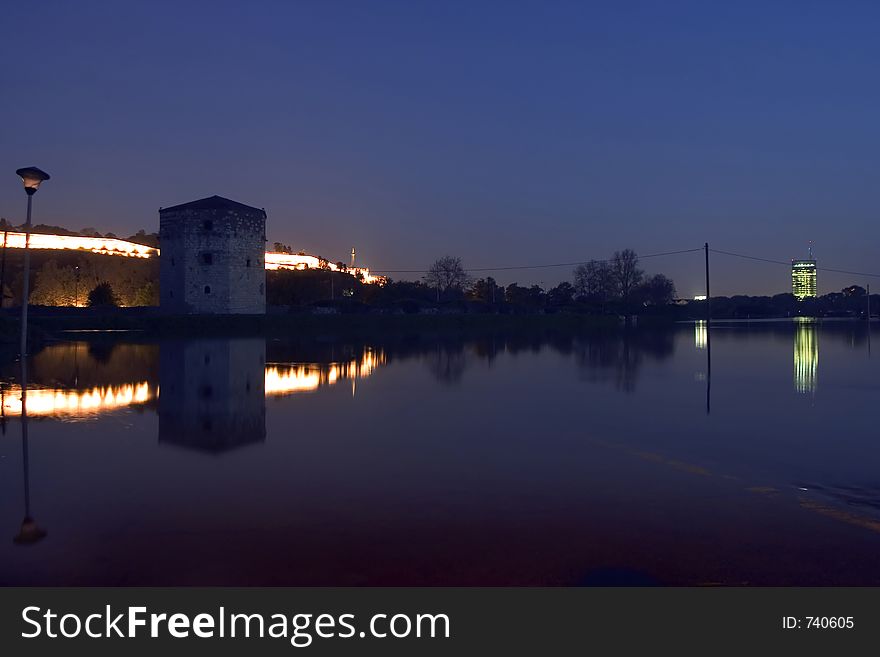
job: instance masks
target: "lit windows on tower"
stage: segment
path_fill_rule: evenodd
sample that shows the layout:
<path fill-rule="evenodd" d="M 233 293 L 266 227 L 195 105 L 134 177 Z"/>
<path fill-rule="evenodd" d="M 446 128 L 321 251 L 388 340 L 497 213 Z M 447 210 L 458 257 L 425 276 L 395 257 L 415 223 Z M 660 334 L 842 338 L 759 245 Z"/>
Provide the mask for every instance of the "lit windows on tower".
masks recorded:
<path fill-rule="evenodd" d="M 817 269 L 816 260 L 812 259 L 807 259 L 803 260 L 793 260 L 791 265 L 792 281 L 792 294 L 800 301 L 809 298 L 815 298 L 817 295 Z"/>

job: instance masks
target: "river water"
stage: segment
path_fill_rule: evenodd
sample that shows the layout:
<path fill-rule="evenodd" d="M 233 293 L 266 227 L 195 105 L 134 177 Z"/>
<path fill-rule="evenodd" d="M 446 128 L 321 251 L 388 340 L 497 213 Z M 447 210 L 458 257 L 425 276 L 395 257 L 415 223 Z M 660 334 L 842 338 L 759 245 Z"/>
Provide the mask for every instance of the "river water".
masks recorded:
<path fill-rule="evenodd" d="M 230 339 L 150 341 L 133 334 L 70 334 L 70 340 L 45 345 L 29 359 L 25 419 L 22 412 L 20 366 L 13 360 L 1 363 L 0 508 L 0 585 L 47 585 L 786 585 L 880 585 L 880 456 L 878 354 L 871 356 L 871 337 L 880 348 L 880 331 L 861 322 L 803 321 L 719 323 L 593 333 L 535 332 L 400 338 L 370 342 L 328 339 Z"/>

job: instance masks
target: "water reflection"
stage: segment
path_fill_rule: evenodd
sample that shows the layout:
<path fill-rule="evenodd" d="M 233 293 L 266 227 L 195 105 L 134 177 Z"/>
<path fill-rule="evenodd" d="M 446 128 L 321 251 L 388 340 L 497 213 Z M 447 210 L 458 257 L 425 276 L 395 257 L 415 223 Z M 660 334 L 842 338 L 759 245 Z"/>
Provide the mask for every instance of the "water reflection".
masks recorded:
<path fill-rule="evenodd" d="M 583 378 L 591 382 L 612 382 L 616 389 L 628 392 L 634 391 L 642 367 L 647 359 L 660 361 L 671 357 L 675 350 L 674 332 L 662 330 L 653 331 L 619 332 L 579 339 L 575 343 L 575 354 Z"/>
<path fill-rule="evenodd" d="M 365 347 L 361 355 L 342 362 L 318 363 L 267 363 L 265 370 L 265 396 L 283 396 L 299 392 L 313 391 L 324 385 L 332 385 L 338 382 L 351 380 L 353 387 L 358 379 L 368 377 L 379 367 L 386 363 L 384 351 Z"/>
<path fill-rule="evenodd" d="M 611 385 L 620 392 L 635 392 L 645 362 L 662 362 L 675 354 L 677 331 L 648 329 L 644 330 L 579 333 L 555 332 L 446 338 L 398 340 L 372 344 L 268 341 L 259 338 L 176 341 L 138 344 L 109 341 L 56 343 L 43 348 L 29 360 L 32 374 L 28 391 L 28 414 L 33 418 L 55 418 L 67 421 L 88 420 L 103 413 L 126 409 L 144 412 L 157 410 L 164 418 L 161 442 L 192 442 L 214 449 L 219 447 L 219 426 L 230 426 L 225 439 L 233 445 L 264 441 L 264 398 L 311 392 L 344 382 L 355 392 L 357 383 L 394 361 L 415 359 L 423 363 L 433 378 L 446 385 L 461 386 L 472 369 L 492 366 L 498 357 L 549 351 L 572 359 L 583 381 Z M 761 325 L 721 325 L 724 342 L 750 340 L 760 333 L 793 343 L 793 385 L 796 392 L 814 394 L 818 387 L 818 332 L 856 348 L 868 340 L 862 326 L 823 323 L 805 319 L 796 322 Z M 22 416 L 22 392 L 15 362 L 0 363 L 0 422 Z M 701 320 L 693 325 L 694 348 L 706 354 L 706 369 L 695 376 L 705 382 L 709 410 L 709 326 Z M 178 431 L 188 437 L 174 441 L 166 437 Z"/>
<path fill-rule="evenodd" d="M 695 347 L 698 349 L 706 349 L 708 342 L 708 323 L 704 320 L 697 320 L 694 325 L 694 337 Z"/>
<path fill-rule="evenodd" d="M 210 452 L 220 452 L 265 440 L 265 397 L 264 393 L 265 341 L 261 339 L 217 340 L 173 341 L 161 345 L 160 357 L 159 442 Z"/>
<path fill-rule="evenodd" d="M 97 386 L 87 390 L 31 388 L 27 394 L 28 414 L 32 416 L 54 416 L 85 417 L 102 412 L 150 402 L 158 397 L 158 390 L 147 381 L 119 385 Z M 5 416 L 14 417 L 22 415 L 22 390 L 19 384 L 11 384 L 0 390 L 0 402 Z"/>
<path fill-rule="evenodd" d="M 50 345 L 31 359 L 35 382 L 27 387 L 27 414 L 32 417 L 50 417 L 68 420 L 89 419 L 102 413 L 133 407 L 153 407 L 160 398 L 160 389 L 166 391 L 166 397 L 185 391 L 191 398 L 203 401 L 213 399 L 217 409 L 235 409 L 239 393 L 244 390 L 250 398 L 259 398 L 258 389 L 268 396 L 279 396 L 312 391 L 326 385 L 366 378 L 387 361 L 381 349 L 365 347 L 343 359 L 326 362 L 265 362 L 265 341 L 261 339 L 224 339 L 166 343 L 161 346 L 75 342 Z M 13 380 L 11 365 L 2 369 L 4 380 L 0 384 L 0 420 L 22 417 L 22 388 L 16 376 Z"/>
<path fill-rule="evenodd" d="M 805 318 L 799 318 L 794 335 L 794 388 L 796 392 L 813 394 L 817 391 L 818 375 L 818 362 L 819 352 L 817 326 L 815 321 Z"/>
<path fill-rule="evenodd" d="M 0 360 L 7 434 L 0 446 L 0 512 L 6 539 L 0 542 L 0 584 L 92 585 L 233 584 L 529 584 L 619 583 L 638 572 L 665 583 L 837 583 L 836 544 L 855 551 L 843 583 L 877 583 L 877 460 L 876 423 L 870 413 L 878 382 L 866 356 L 864 323 L 713 323 L 705 335 L 691 325 L 602 332 L 526 331 L 378 339 L 369 344 L 349 339 L 199 340 L 140 344 L 91 340 L 46 346 L 28 361 L 33 375 L 22 391 L 17 362 Z M 820 332 L 824 362 L 822 395 L 808 405 L 792 393 L 792 353 L 796 390 L 815 391 Z M 704 394 L 708 411 L 710 367 L 714 367 L 712 417 L 703 414 Z M 357 383 L 359 397 L 352 401 L 347 389 Z M 36 550 L 21 547 L 45 537 Z"/>

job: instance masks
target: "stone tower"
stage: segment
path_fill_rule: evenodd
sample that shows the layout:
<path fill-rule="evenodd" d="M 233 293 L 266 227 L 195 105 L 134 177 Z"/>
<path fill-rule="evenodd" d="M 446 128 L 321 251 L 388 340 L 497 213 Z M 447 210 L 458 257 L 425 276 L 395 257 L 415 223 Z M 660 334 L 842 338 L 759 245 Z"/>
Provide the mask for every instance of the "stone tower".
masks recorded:
<path fill-rule="evenodd" d="M 160 209 L 160 304 L 164 312 L 178 314 L 265 314 L 265 211 L 218 196 L 207 198 L 171 207 Z"/>

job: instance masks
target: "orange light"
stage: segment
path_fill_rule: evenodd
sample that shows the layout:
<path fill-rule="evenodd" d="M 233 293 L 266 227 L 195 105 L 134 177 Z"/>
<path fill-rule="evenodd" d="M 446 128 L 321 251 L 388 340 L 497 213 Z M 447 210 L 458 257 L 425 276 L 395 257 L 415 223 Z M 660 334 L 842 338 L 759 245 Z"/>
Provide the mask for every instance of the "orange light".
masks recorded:
<path fill-rule="evenodd" d="M 156 257 L 160 255 L 160 249 L 116 238 L 107 238 L 30 233 L 28 245 L 32 249 L 63 250 L 76 250 L 96 254 L 143 258 Z M 270 270 L 286 269 L 291 270 L 320 269 L 321 259 L 311 255 L 300 255 L 272 252 L 265 252 L 265 269 Z M 326 262 L 326 268 L 331 271 L 345 271 L 355 276 L 361 275 L 364 283 L 384 285 L 387 281 L 386 277 L 373 275 L 368 268 L 348 268 L 341 270 L 335 263 Z M 8 231 L 6 235 L 6 248 L 25 248 L 26 233 Z"/>

